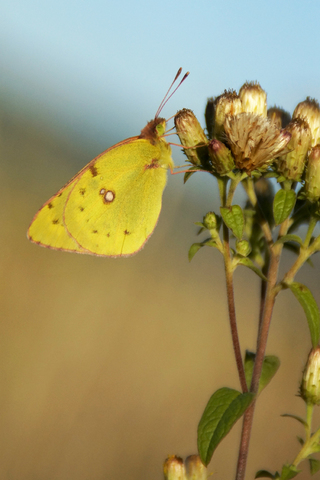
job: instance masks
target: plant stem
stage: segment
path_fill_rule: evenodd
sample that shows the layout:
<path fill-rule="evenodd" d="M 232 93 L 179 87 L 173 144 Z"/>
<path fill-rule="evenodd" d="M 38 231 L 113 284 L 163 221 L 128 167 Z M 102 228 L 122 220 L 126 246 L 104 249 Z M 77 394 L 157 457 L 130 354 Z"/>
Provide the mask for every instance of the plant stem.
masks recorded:
<path fill-rule="evenodd" d="M 257 350 L 250 391 L 257 394 L 266 348 L 271 319 L 276 296 L 279 290 L 276 289 L 279 266 L 283 245 L 281 244 L 272 245 L 270 252 L 270 265 L 268 275 L 268 282 L 264 302 L 264 309 L 263 316 L 259 330 L 257 342 Z M 247 410 L 244 415 L 238 460 L 236 480 L 244 480 L 251 432 L 255 407 L 255 400 Z M 279 237 L 285 234 L 288 228 L 289 224 L 286 220 L 280 227 Z"/>
<path fill-rule="evenodd" d="M 246 382 L 244 368 L 242 358 L 240 345 L 237 326 L 234 296 L 233 275 L 233 271 L 231 261 L 230 249 L 229 244 L 229 233 L 228 229 L 224 224 L 223 229 L 224 255 L 225 265 L 226 284 L 229 315 L 229 319 L 232 339 L 235 356 L 241 388 L 243 392 L 247 392 L 248 388 Z"/>
<path fill-rule="evenodd" d="M 306 237 L 304 242 L 304 246 L 307 247 L 309 246 L 313 231 L 318 221 L 318 218 L 317 218 L 313 215 L 310 220 Z"/>
<path fill-rule="evenodd" d="M 229 231 L 226 225 L 223 223 L 223 246 L 225 270 L 226 283 L 227 297 L 231 335 L 240 384 L 243 392 L 247 392 L 248 390 L 245 378 L 244 368 L 242 358 L 237 325 L 234 295 L 233 274 L 232 262 L 230 250 L 229 237 Z M 227 199 L 227 179 L 218 179 L 221 203 L 222 206 L 230 206 L 231 204 L 234 192 L 240 180 L 237 178 L 231 182 L 229 193 Z"/>
<path fill-rule="evenodd" d="M 307 409 L 306 420 L 308 427 L 306 430 L 306 442 L 310 439 L 312 426 L 312 418 L 314 409 L 314 405 L 309 403 L 307 403 Z"/>

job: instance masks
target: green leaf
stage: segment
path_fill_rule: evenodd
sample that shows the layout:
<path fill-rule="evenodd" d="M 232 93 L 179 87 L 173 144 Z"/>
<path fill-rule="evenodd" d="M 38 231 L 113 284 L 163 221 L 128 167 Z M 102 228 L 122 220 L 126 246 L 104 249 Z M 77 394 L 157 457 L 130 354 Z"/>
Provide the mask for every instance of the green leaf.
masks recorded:
<path fill-rule="evenodd" d="M 241 240 L 243 234 L 244 224 L 244 216 L 241 207 L 237 205 L 234 205 L 230 207 L 221 207 L 220 209 L 223 220 L 227 227 L 231 230 L 235 237 Z"/>
<path fill-rule="evenodd" d="M 287 464 L 283 466 L 282 471 L 280 476 L 280 480 L 289 480 L 295 477 L 300 471 L 296 466 Z"/>
<path fill-rule="evenodd" d="M 185 172 L 184 179 L 184 185 L 187 181 L 195 172 L 200 170 L 199 167 L 195 166 L 191 166 L 193 167 L 188 167 L 188 171 Z"/>
<path fill-rule="evenodd" d="M 312 476 L 320 470 L 320 461 L 316 459 L 312 458 L 309 458 L 309 462 L 310 472 Z"/>
<path fill-rule="evenodd" d="M 267 279 L 260 269 L 255 265 L 251 259 L 247 257 L 243 257 L 237 256 L 236 259 L 236 264 L 237 264 L 245 266 L 250 269 L 260 277 L 263 281 L 267 281 Z"/>
<path fill-rule="evenodd" d="M 292 418 L 296 420 L 301 423 L 304 427 L 308 428 L 308 425 L 306 421 L 305 421 L 300 417 L 295 415 L 289 414 L 283 414 L 280 416 L 285 417 Z M 299 438 L 298 437 L 298 441 L 301 443 Z"/>
<path fill-rule="evenodd" d="M 274 480 L 277 479 L 279 479 L 279 473 L 277 472 L 274 474 L 271 473 L 271 472 L 264 470 L 260 470 L 256 473 L 255 478 L 270 478 Z"/>
<path fill-rule="evenodd" d="M 273 207 L 273 212 L 276 225 L 283 223 L 283 221 L 287 219 L 294 207 L 296 200 L 296 193 L 292 190 L 286 190 L 280 189 L 276 194 L 274 198 Z"/>
<path fill-rule="evenodd" d="M 211 397 L 204 411 L 198 427 L 198 448 L 200 457 L 204 465 L 208 465 L 215 450 L 220 442 L 229 432 L 238 419 L 242 416 L 245 411 L 254 399 L 254 393 L 241 393 L 233 389 L 224 387 L 216 391 Z"/>
<path fill-rule="evenodd" d="M 297 235 L 292 234 L 288 234 L 281 237 L 276 241 L 274 245 L 281 243 L 290 242 L 295 242 L 299 244 L 301 247 L 303 244 L 303 242 L 301 238 Z"/>
<path fill-rule="evenodd" d="M 278 357 L 269 355 L 264 358 L 258 393 L 260 394 L 263 389 L 267 386 L 276 373 L 280 365 L 280 361 Z M 256 354 L 252 352 L 246 351 L 244 366 L 245 372 L 246 382 L 249 389 L 250 387 Z"/>
<path fill-rule="evenodd" d="M 290 283 L 288 286 L 291 290 L 303 308 L 308 322 L 313 348 L 316 348 L 319 342 L 320 330 L 320 319 L 319 310 L 316 302 L 310 290 L 304 285 L 297 282 Z"/>
<path fill-rule="evenodd" d="M 188 258 L 190 262 L 194 256 L 203 245 L 202 243 L 194 243 L 190 248 L 188 254 Z"/>

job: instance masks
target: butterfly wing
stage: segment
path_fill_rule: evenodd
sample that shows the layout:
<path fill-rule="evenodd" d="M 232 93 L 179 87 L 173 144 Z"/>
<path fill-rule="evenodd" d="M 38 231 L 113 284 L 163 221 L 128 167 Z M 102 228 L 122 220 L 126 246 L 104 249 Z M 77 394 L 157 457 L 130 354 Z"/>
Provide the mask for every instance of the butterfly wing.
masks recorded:
<path fill-rule="evenodd" d="M 167 176 L 167 169 L 172 163 L 169 146 L 162 139 L 154 144 L 145 139 L 135 139 L 130 142 L 113 149 L 102 155 L 85 170 L 74 185 L 68 196 L 64 212 L 64 224 L 69 234 L 78 244 L 80 248 L 95 255 L 116 256 L 124 256 L 131 255 L 140 250 L 155 228 L 161 208 L 163 191 L 165 187 Z"/>
<path fill-rule="evenodd" d="M 49 248 L 74 252 L 86 253 L 74 240 L 69 234 L 65 227 L 63 220 L 63 213 L 67 199 L 77 180 L 75 178 L 66 185 L 55 195 L 47 202 L 43 206 L 35 216 L 28 230 L 28 238 L 33 242 Z"/>
<path fill-rule="evenodd" d="M 51 248 L 103 256 L 122 256 L 131 255 L 140 250 L 155 228 L 161 208 L 162 195 L 166 182 L 167 168 L 173 166 L 170 147 L 164 140 L 151 141 L 135 137 L 118 144 L 104 152 L 86 166 L 64 187 L 42 207 L 34 219 L 28 231 L 29 238 L 36 243 Z"/>

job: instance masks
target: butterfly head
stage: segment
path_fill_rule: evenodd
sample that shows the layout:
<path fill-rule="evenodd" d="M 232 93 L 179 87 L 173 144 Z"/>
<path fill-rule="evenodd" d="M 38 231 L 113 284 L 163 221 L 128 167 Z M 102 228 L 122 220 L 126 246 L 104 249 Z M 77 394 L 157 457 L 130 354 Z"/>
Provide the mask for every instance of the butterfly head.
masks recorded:
<path fill-rule="evenodd" d="M 141 131 L 139 138 L 142 138 L 148 140 L 153 144 L 157 143 L 162 136 L 164 135 L 166 127 L 166 123 L 165 119 L 161 118 L 156 118 L 147 123 L 147 124 Z"/>

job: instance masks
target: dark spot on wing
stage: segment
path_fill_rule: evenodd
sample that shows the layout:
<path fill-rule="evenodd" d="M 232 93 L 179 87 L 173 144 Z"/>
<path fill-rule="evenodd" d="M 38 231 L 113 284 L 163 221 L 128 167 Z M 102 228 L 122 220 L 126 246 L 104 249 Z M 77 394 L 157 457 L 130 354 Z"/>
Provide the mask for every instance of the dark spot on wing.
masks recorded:
<path fill-rule="evenodd" d="M 63 192 L 61 192 L 56 196 L 60 197 L 61 196 Z"/>
<path fill-rule="evenodd" d="M 80 206 L 79 209 L 82 213 L 84 211 L 84 207 Z"/>
<path fill-rule="evenodd" d="M 58 224 L 59 222 L 59 220 L 57 219 L 55 219 L 51 222 L 54 224 Z"/>
<path fill-rule="evenodd" d="M 94 177 L 98 175 L 98 171 L 95 165 L 91 165 L 90 168 L 89 168 L 92 175 Z"/>
<path fill-rule="evenodd" d="M 150 169 L 159 168 L 160 166 L 158 160 L 158 159 L 154 158 L 156 159 L 152 159 L 151 163 L 150 163 L 146 165 L 145 166 L 145 170 Z"/>
<path fill-rule="evenodd" d="M 86 189 L 84 188 L 80 188 L 79 191 L 80 195 L 84 196 L 86 191 Z"/>
<path fill-rule="evenodd" d="M 108 234 L 105 236 L 110 237 L 110 233 L 106 233 Z"/>
<path fill-rule="evenodd" d="M 127 230 L 125 230 L 124 233 L 126 235 L 130 235 L 130 232 Z"/>
<path fill-rule="evenodd" d="M 53 204 L 51 202 L 47 204 L 47 205 L 49 209 L 53 208 Z"/>
<path fill-rule="evenodd" d="M 97 234 L 99 232 L 97 230 L 93 230 L 92 233 Z"/>

